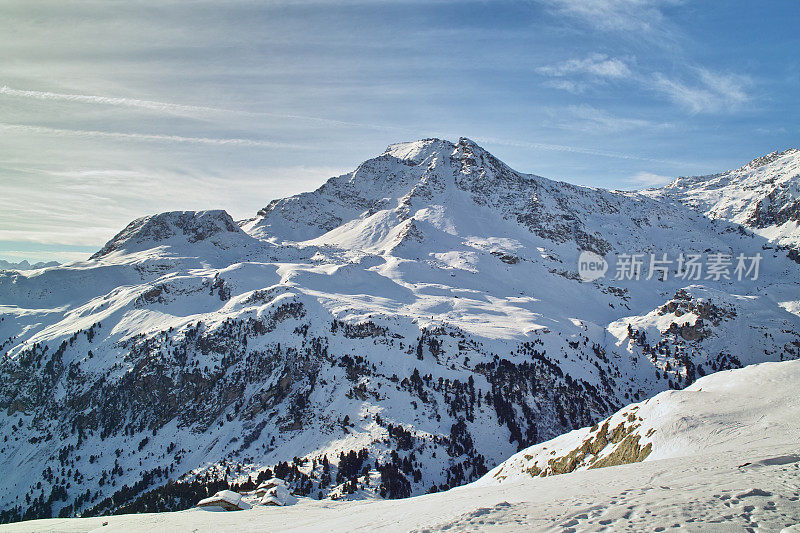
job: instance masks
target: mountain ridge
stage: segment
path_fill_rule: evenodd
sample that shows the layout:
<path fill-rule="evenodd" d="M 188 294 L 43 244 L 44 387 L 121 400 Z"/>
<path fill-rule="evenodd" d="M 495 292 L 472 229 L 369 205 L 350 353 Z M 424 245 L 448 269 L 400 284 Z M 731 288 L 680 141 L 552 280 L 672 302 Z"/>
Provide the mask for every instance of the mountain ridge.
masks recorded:
<path fill-rule="evenodd" d="M 91 256 L 89 260 L 101 258 L 115 252 L 120 253 L 129 253 L 143 250 L 142 245 L 152 244 L 176 238 L 184 240 L 189 244 L 199 243 L 208 240 L 212 245 L 219 246 L 224 245 L 219 234 L 233 234 L 238 236 L 243 233 L 226 211 L 222 210 L 205 210 L 203 211 L 174 211 L 145 216 L 134 220 L 110 240 L 97 252 Z"/>
<path fill-rule="evenodd" d="M 800 249 L 800 150 L 791 148 L 783 151 L 776 151 L 753 160 L 737 169 L 710 175 L 678 178 L 664 187 L 642 191 L 644 195 L 667 202 L 683 205 L 702 213 L 711 219 L 728 221 L 745 227 L 775 244 L 796 250 Z"/>

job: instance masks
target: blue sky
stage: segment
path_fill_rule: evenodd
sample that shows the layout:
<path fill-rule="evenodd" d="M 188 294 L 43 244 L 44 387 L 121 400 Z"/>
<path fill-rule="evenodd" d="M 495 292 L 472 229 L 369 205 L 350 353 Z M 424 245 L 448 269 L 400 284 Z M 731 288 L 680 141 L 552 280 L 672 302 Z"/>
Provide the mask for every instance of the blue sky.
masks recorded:
<path fill-rule="evenodd" d="M 428 137 L 471 137 L 517 170 L 586 185 L 629 189 L 661 184 L 673 176 L 709 173 L 732 168 L 773 150 L 799 146 L 800 112 L 800 7 L 794 0 L 703 2 L 672 0 L 387 1 L 109 0 L 6 0 L 0 6 L 0 259 L 65 260 L 85 258 L 135 217 L 166 210 L 225 208 L 236 218 L 251 216 L 271 199 L 313 189 L 330 177 L 350 170 L 391 143 Z"/>

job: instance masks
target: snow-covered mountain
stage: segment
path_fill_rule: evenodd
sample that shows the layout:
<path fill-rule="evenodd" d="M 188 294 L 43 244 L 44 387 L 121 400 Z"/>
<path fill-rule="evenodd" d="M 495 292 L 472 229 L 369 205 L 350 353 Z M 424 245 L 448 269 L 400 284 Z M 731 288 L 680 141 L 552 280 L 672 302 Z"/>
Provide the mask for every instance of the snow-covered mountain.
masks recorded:
<path fill-rule="evenodd" d="M 777 151 L 756 159 L 738 169 L 712 175 L 693 177 L 681 177 L 662 188 L 646 190 L 642 193 L 653 198 L 679 203 L 701 212 L 710 218 L 729 221 L 740 224 L 773 243 L 800 251 L 800 149 L 789 149 L 782 151 Z M 795 253 L 794 257 L 800 261 L 800 256 Z"/>
<path fill-rule="evenodd" d="M 598 428 L 583 428 L 520 452 L 476 482 L 444 492 L 400 500 L 335 502 L 302 498 L 291 507 L 258 506 L 239 512 L 210 512 L 202 507 L 175 513 L 133 514 L 96 518 L 51 519 L 0 526 L 0 530 L 32 532 L 145 531 L 319 531 L 341 532 L 360 531 L 643 531 L 677 529 L 708 531 L 778 531 L 789 533 L 800 531 L 800 491 L 797 485 L 800 463 L 796 440 L 800 430 L 800 400 L 796 392 L 800 382 L 800 361 L 760 364 L 703 377 L 682 391 L 666 391 L 642 403 L 629 405 L 598 425 L 609 427 L 605 445 L 600 445 Z M 583 464 L 570 473 L 543 477 L 537 465 L 564 465 L 577 458 L 580 447 L 595 459 L 589 469 Z M 634 439 L 650 451 L 644 461 L 612 466 L 608 463 L 627 463 L 635 457 L 621 452 Z"/>
<path fill-rule="evenodd" d="M 455 143 L 431 139 L 389 146 L 384 153 L 314 191 L 270 203 L 252 219 L 236 223 L 223 211 L 163 213 L 134 221 L 89 260 L 44 270 L 0 273 L 0 421 L 1 519 L 181 508 L 195 503 L 209 489 L 273 474 L 288 480 L 298 494 L 319 498 L 399 497 L 443 490 L 473 480 L 521 449 L 604 419 L 625 404 L 688 385 L 704 374 L 759 362 L 800 357 L 800 266 L 765 238 L 683 206 L 642 194 L 580 187 L 514 171 L 466 138 Z M 720 254 L 732 260 L 730 275 L 687 276 L 681 259 L 695 254 L 708 260 Z M 630 254 L 674 260 L 655 276 L 614 276 Z M 589 250 L 611 265 L 605 277 L 582 283 L 577 260 Z M 757 276 L 736 276 L 734 257 L 762 255 Z"/>

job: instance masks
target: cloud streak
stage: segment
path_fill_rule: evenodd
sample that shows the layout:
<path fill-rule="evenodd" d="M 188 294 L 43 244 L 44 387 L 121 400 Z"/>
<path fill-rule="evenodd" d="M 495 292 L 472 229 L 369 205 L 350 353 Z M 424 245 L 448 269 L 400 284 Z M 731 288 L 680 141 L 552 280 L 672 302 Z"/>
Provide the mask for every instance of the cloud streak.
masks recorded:
<path fill-rule="evenodd" d="M 570 105 L 558 115 L 567 115 L 567 119 L 562 122 L 564 129 L 592 132 L 618 132 L 649 128 L 667 127 L 670 125 L 636 118 L 620 117 L 586 104 L 580 105 Z"/>
<path fill-rule="evenodd" d="M 0 95 L 22 98 L 51 101 L 58 101 L 89 104 L 95 104 L 142 109 L 154 111 L 196 115 L 198 113 L 231 113 L 232 111 L 213 107 L 185 105 L 146 100 L 92 95 L 70 94 L 40 91 L 36 91 L 16 89 L 3 85 L 0 89 Z"/>
<path fill-rule="evenodd" d="M 234 116 L 242 116 L 254 118 L 271 118 L 310 122 L 326 126 L 357 128 L 391 132 L 409 132 L 410 130 L 387 125 L 340 120 L 323 117 L 298 114 L 258 111 L 236 110 L 217 107 L 189 105 L 158 101 L 98 95 L 87 95 L 18 89 L 7 86 L 0 86 L 0 95 L 44 101 L 53 101 L 82 104 L 132 108 L 193 118 L 204 118 L 210 115 Z M 123 137 L 129 135 L 133 138 L 141 140 L 159 140 L 177 142 L 193 142 L 203 144 L 236 144 L 256 146 L 266 146 L 270 143 L 240 139 L 214 139 L 191 137 L 129 134 L 86 131 L 80 133 L 87 136 Z M 35 127 L 42 130 L 49 129 L 54 133 L 58 131 L 79 133 L 77 130 L 60 130 L 56 128 Z M 15 126 L 6 123 L 6 127 Z"/>
<path fill-rule="evenodd" d="M 649 91 L 665 96 L 670 100 L 693 113 L 711 113 L 735 111 L 751 99 L 749 89 L 752 83 L 749 77 L 736 74 L 713 71 L 707 68 L 697 67 L 690 68 L 687 77 L 693 77 L 693 81 L 671 78 L 661 72 L 639 73 L 632 70 L 626 61 L 601 54 L 592 54 L 584 58 L 573 58 L 557 64 L 543 66 L 536 69 L 537 74 L 550 78 L 543 83 L 547 86 L 578 94 L 583 92 L 592 85 L 602 85 L 612 80 L 638 85 Z"/>
<path fill-rule="evenodd" d="M 576 74 L 588 74 L 600 78 L 617 79 L 626 78 L 631 76 L 631 71 L 626 62 L 618 58 L 611 58 L 604 54 L 594 53 L 582 59 L 570 59 L 562 63 L 555 65 L 544 66 L 536 69 L 538 73 L 548 76 L 561 77 Z"/>
<path fill-rule="evenodd" d="M 18 124 L 0 123 L 0 130 L 42 135 L 82 137 L 87 138 L 104 138 L 150 142 L 173 143 L 182 143 L 223 146 L 237 146 L 284 149 L 307 149 L 307 145 L 240 138 L 216 138 L 138 133 L 114 132 L 91 130 L 68 129 Z"/>
<path fill-rule="evenodd" d="M 588 25 L 596 29 L 608 31 L 635 31 L 642 34 L 657 33 L 668 33 L 664 28 L 665 18 L 661 8 L 665 6 L 678 4 L 681 0 L 540 0 L 543 4 L 550 7 L 554 12 L 581 20 Z"/>
<path fill-rule="evenodd" d="M 187 105 L 158 101 L 97 95 L 88 95 L 26 90 L 12 88 L 8 86 L 0 86 L 0 95 L 46 101 L 58 101 L 72 103 L 92 104 L 141 109 L 180 115 L 198 117 L 211 114 L 232 115 L 275 118 L 316 122 L 327 125 L 355 127 L 384 130 L 400 130 L 400 128 L 384 125 L 340 120 L 308 115 L 259 111 L 236 110 L 217 107 Z"/>
<path fill-rule="evenodd" d="M 707 69 L 696 69 L 698 76 L 698 83 L 691 85 L 682 81 L 671 79 L 659 72 L 655 73 L 651 79 L 644 82 L 653 90 L 664 94 L 674 102 L 688 109 L 693 113 L 728 111 L 735 110 L 748 101 L 750 97 L 746 89 L 751 83 L 747 77 L 737 75 L 714 72 Z"/>

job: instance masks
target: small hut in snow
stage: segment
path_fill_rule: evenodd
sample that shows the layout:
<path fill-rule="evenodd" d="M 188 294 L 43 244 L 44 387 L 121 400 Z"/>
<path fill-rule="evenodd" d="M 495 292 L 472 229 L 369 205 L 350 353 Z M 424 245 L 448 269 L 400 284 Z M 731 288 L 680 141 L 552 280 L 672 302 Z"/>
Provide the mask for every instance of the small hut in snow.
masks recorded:
<path fill-rule="evenodd" d="M 282 479 L 273 477 L 274 478 L 269 479 L 261 484 L 256 488 L 255 495 L 259 497 L 263 497 L 269 490 L 277 486 L 281 486 L 287 488 L 286 482 Z"/>
<path fill-rule="evenodd" d="M 276 506 L 285 506 L 297 503 L 297 498 L 291 494 L 285 485 L 278 484 L 269 488 L 260 500 L 259 502 L 261 505 Z"/>
<path fill-rule="evenodd" d="M 197 507 L 219 507 L 227 511 L 231 511 L 249 509 L 251 508 L 250 504 L 242 501 L 242 495 L 236 492 L 228 490 L 222 490 L 213 495 L 198 502 Z"/>

